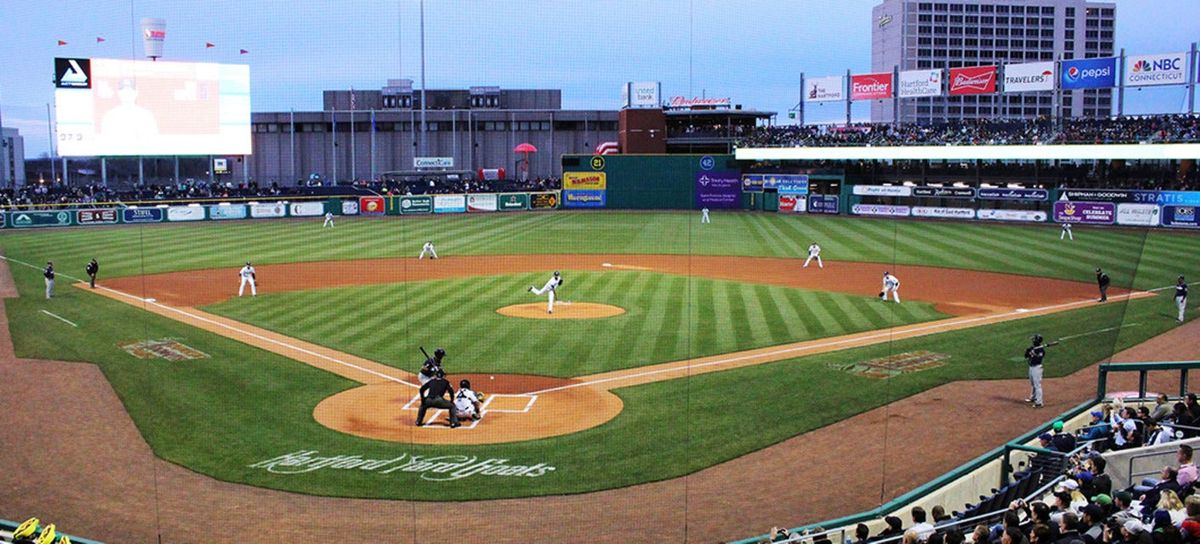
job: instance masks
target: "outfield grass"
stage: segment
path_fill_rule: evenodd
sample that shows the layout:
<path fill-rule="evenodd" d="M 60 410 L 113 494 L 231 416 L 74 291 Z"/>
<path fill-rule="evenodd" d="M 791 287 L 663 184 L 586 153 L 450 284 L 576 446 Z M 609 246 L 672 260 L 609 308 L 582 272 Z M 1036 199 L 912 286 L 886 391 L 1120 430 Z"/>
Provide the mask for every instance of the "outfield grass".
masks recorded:
<path fill-rule="evenodd" d="M 1055 349 L 1046 361 L 1048 376 L 1059 376 L 1176 326 L 1168 295 L 616 390 L 626 409 L 610 423 L 575 434 L 515 444 L 445 447 L 388 443 L 333 432 L 312 420 L 312 409 L 319 400 L 355 385 L 333 374 L 61 284 L 60 297 L 44 300 L 39 271 L 14 264 L 11 268 L 22 298 L 5 302 L 18 356 L 97 363 L 157 455 L 218 479 L 321 495 L 452 501 L 585 492 L 680 476 L 956 379 L 1024 378 L 1026 367 L 1019 357 L 1032 330 L 1051 338 L 1088 334 Z M 1059 242 L 1057 228 L 717 213 L 702 229 L 693 213 L 556 213 L 423 218 L 342 220 L 334 231 L 321 232 L 318 221 L 188 225 L 0 233 L 4 254 L 36 265 L 54 259 L 61 271 L 81 276 L 84 263 L 94 255 L 102 261 L 102 276 L 228 266 L 232 272 L 248 257 L 260 263 L 415 255 L 425 238 L 434 238 L 442 254 L 674 253 L 799 256 L 814 238 L 825 247 L 825 256 L 834 259 L 914 263 L 1090 280 L 1093 266 L 1102 263 L 1116 282 L 1146 288 L 1172 284 L 1175 274 L 1200 270 L 1200 236 L 1135 230 L 1077 229 L 1075 243 Z M 400 454 L 509 458 L 511 464 L 549 463 L 557 468 L 542 478 L 475 477 L 434 484 L 407 472 L 387 475 L 332 469 L 292 475 L 271 474 L 248 465 L 297 450 L 318 450 L 322 455 L 357 454 L 368 458 L 393 458 Z M 637 343 L 658 354 L 677 350 L 681 337 L 691 342 L 685 353 L 747 339 L 706 338 L 740 318 L 711 304 L 711 315 L 697 305 L 692 326 L 668 332 L 670 315 L 685 315 L 677 303 L 655 302 L 656 295 L 573 273 L 597 292 L 627 297 L 664 317 L 655 337 L 654 328 L 609 334 L 612 342 L 579 356 L 596 362 L 615 345 Z M 328 293 L 294 293 L 255 301 L 311 317 L 313 330 L 322 327 L 411 368 L 413 360 L 405 351 L 422 335 L 417 316 L 408 316 L 408 330 L 370 339 L 371 327 L 390 326 L 391 314 L 346 308 L 335 315 L 327 309 L 340 301 Z M 802 300 L 806 292 L 766 286 L 725 285 L 710 279 L 714 300 L 740 301 L 744 309 L 759 304 L 766 327 L 751 342 L 815 332 L 819 325 L 805 320 L 781 324 L 761 297 L 779 288 L 787 300 Z M 829 367 L 921 348 L 951 355 L 946 366 L 877 382 Z M 457 330 L 464 343 L 450 354 L 482 342 L 472 331 L 476 314 L 459 311 L 471 303 L 469 290 L 454 287 L 454 279 L 436 287 L 449 298 L 427 309 L 438 326 Z M 209 354 L 211 358 L 178 363 L 136 360 L 115 346 L 120 341 L 172 337 Z M 378 297 L 382 309 L 422 295 L 396 286 L 374 286 L 372 289 L 400 289 Z M 747 383 L 771 402 L 746 402 Z M 534 342 L 535 351 L 560 343 L 549 334 Z M 46 309 L 79 324 L 76 329 L 40 313 Z M 561 349 L 583 351 L 584 341 L 573 339 Z M 636 283 L 647 275 L 622 272 L 623 280 Z M 279 318 L 273 311 L 258 312 L 263 319 Z M 837 326 L 821 317 L 819 327 Z"/>
<path fill-rule="evenodd" d="M 585 272 L 567 271 L 571 288 L 563 294 L 575 301 L 601 302 L 625 308 L 626 314 L 610 318 L 587 320 L 533 320 L 501 316 L 494 311 L 499 307 L 523 303 L 544 303 L 545 298 L 532 296 L 523 288 L 544 279 L 542 274 L 522 274 L 329 289 L 262 295 L 253 299 L 235 298 L 203 309 L 234 319 L 415 372 L 423 359 L 413 346 L 444 346 L 450 355 L 446 368 L 456 371 L 534 374 L 569 377 L 852 333 L 944 318 L 930 303 L 880 304 L 877 298 L 636 271 Z"/>

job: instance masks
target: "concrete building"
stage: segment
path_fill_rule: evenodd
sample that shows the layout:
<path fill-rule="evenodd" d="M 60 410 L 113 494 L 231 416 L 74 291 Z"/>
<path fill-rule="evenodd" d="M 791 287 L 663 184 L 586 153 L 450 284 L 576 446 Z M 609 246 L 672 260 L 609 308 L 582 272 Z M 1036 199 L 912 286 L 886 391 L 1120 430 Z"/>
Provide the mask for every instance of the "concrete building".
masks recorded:
<path fill-rule="evenodd" d="M 1114 56 L 1116 7 L 1114 3 L 1079 0 L 883 0 L 872 11 L 872 72 L 891 72 L 895 66 L 902 70 L 947 68 L 982 65 L 997 65 Z M 1054 91 L 970 96 L 908 98 L 899 100 L 898 121 L 903 122 L 923 122 L 949 119 L 1002 118 L 1031 118 L 1055 114 Z M 1067 117 L 1097 118 L 1112 115 L 1113 89 L 1062 91 L 1057 114 Z M 872 121 L 889 122 L 897 118 L 891 100 L 872 103 Z"/>
<path fill-rule="evenodd" d="M 458 90 L 426 90 L 427 105 L 422 132 L 421 92 L 412 88 L 411 80 L 391 80 L 380 90 L 325 90 L 323 111 L 252 113 L 253 153 L 248 159 L 247 175 L 260 183 L 278 182 L 290 184 L 315 174 L 328 181 L 379 179 L 384 173 L 415 172 L 414 157 L 441 157 L 453 160 L 453 166 L 443 170 L 463 172 L 504 167 L 510 178 L 519 178 L 522 156 L 512 151 L 520 143 L 532 143 L 539 151 L 529 156 L 529 177 L 560 176 L 559 156 L 565 153 L 591 153 L 599 143 L 617 140 L 618 110 L 563 110 L 560 89 L 512 90 L 495 87 L 474 87 Z"/>
<path fill-rule="evenodd" d="M 0 188 L 11 188 L 25 185 L 26 181 L 23 137 L 19 135 L 18 128 L 0 128 Z"/>

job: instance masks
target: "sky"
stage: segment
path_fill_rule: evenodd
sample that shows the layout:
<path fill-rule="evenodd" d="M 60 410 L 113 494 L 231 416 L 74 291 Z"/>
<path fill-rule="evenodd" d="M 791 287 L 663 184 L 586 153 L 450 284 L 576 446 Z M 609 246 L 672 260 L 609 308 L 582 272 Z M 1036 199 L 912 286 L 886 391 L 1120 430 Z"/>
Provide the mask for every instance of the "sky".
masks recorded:
<path fill-rule="evenodd" d="M 789 123 L 786 112 L 798 102 L 800 74 L 816 76 L 870 71 L 871 9 L 878 0 L 427 0 L 425 7 L 426 84 L 430 89 L 493 85 L 505 88 L 561 88 L 566 109 L 619 109 L 620 86 L 627 81 L 661 81 L 664 97 L 680 95 L 726 97 L 746 108 L 779 112 L 777 123 Z M 48 152 L 47 105 L 53 101 L 53 57 L 142 58 L 139 19 L 154 16 L 168 21 L 164 60 L 250 64 L 253 111 L 320 110 L 322 89 L 380 89 L 389 78 L 410 78 L 420 87 L 420 0 L 287 1 L 283 0 L 0 0 L 0 34 L 6 38 L 0 53 L 0 121 L 24 135 L 28 158 Z M 1117 0 L 1117 46 L 1132 54 L 1183 51 L 1200 38 L 1200 0 Z M 1126 113 L 1187 112 L 1186 89 L 1178 87 L 1127 92 Z M 844 117 L 844 103 L 828 103 L 807 109 L 808 122 L 829 122 Z M 855 105 L 854 120 L 868 120 L 867 103 Z"/>

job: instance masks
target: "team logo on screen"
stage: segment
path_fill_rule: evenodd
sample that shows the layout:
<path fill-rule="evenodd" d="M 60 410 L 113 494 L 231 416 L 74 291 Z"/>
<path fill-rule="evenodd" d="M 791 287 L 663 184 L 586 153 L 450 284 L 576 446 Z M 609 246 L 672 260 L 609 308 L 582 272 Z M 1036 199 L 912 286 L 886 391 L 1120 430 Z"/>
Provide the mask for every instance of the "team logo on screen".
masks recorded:
<path fill-rule="evenodd" d="M 90 67 L 90 59 L 82 58 L 55 58 L 55 83 L 57 88 L 91 88 Z"/>

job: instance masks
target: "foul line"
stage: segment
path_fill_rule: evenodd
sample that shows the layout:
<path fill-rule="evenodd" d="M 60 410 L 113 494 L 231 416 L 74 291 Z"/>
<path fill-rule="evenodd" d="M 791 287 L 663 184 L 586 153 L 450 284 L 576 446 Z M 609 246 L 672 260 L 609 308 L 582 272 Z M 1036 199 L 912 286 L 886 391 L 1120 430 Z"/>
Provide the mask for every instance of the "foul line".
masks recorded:
<path fill-rule="evenodd" d="M 74 327 L 78 327 L 78 325 L 62 317 L 52 313 L 43 309 L 41 312 L 49 316 L 59 320 L 68 324 Z"/>
<path fill-rule="evenodd" d="M 845 338 L 803 346 L 793 347 L 695 364 L 655 370 L 582 382 L 531 392 L 534 395 L 569 389 L 637 378 L 665 373 L 682 372 L 694 369 L 728 364 L 756 358 L 771 357 L 784 354 L 797 353 L 850 343 L 857 343 L 862 341 L 893 337 L 897 334 L 906 334 L 946 328 L 947 326 L 989 321 L 1011 316 L 1037 312 L 1066 309 L 1075 306 L 1097 304 L 1093 299 L 1083 300 L 1031 309 L 1025 309 L 970 318 L 952 319 L 907 329 L 903 331 L 887 330 L 877 333 L 849 338 Z M 1132 292 L 1112 298 L 1132 299 L 1139 292 Z M 915 337 L 908 335 L 905 339 Z"/>
<path fill-rule="evenodd" d="M 1125 324 L 1118 326 L 1106 328 L 1060 338 L 1057 341 L 1061 341 L 1078 338 L 1125 328 L 1140 325 L 1140 323 L 1132 323 L 1130 324 Z"/>
<path fill-rule="evenodd" d="M 238 328 L 227 324 L 187 312 L 183 310 L 155 302 L 110 288 L 101 285 L 97 288 L 183 315 L 195 320 L 237 332 L 246 336 L 253 338 L 351 368 L 394 382 L 414 387 L 420 386 L 383 373 L 372 370 L 332 357 L 247 331 Z M 40 270 L 37 266 L 4 256 L 0 256 L 0 258 Z M 78 278 L 65 274 L 59 274 L 64 277 L 77 281 L 83 281 Z"/>

